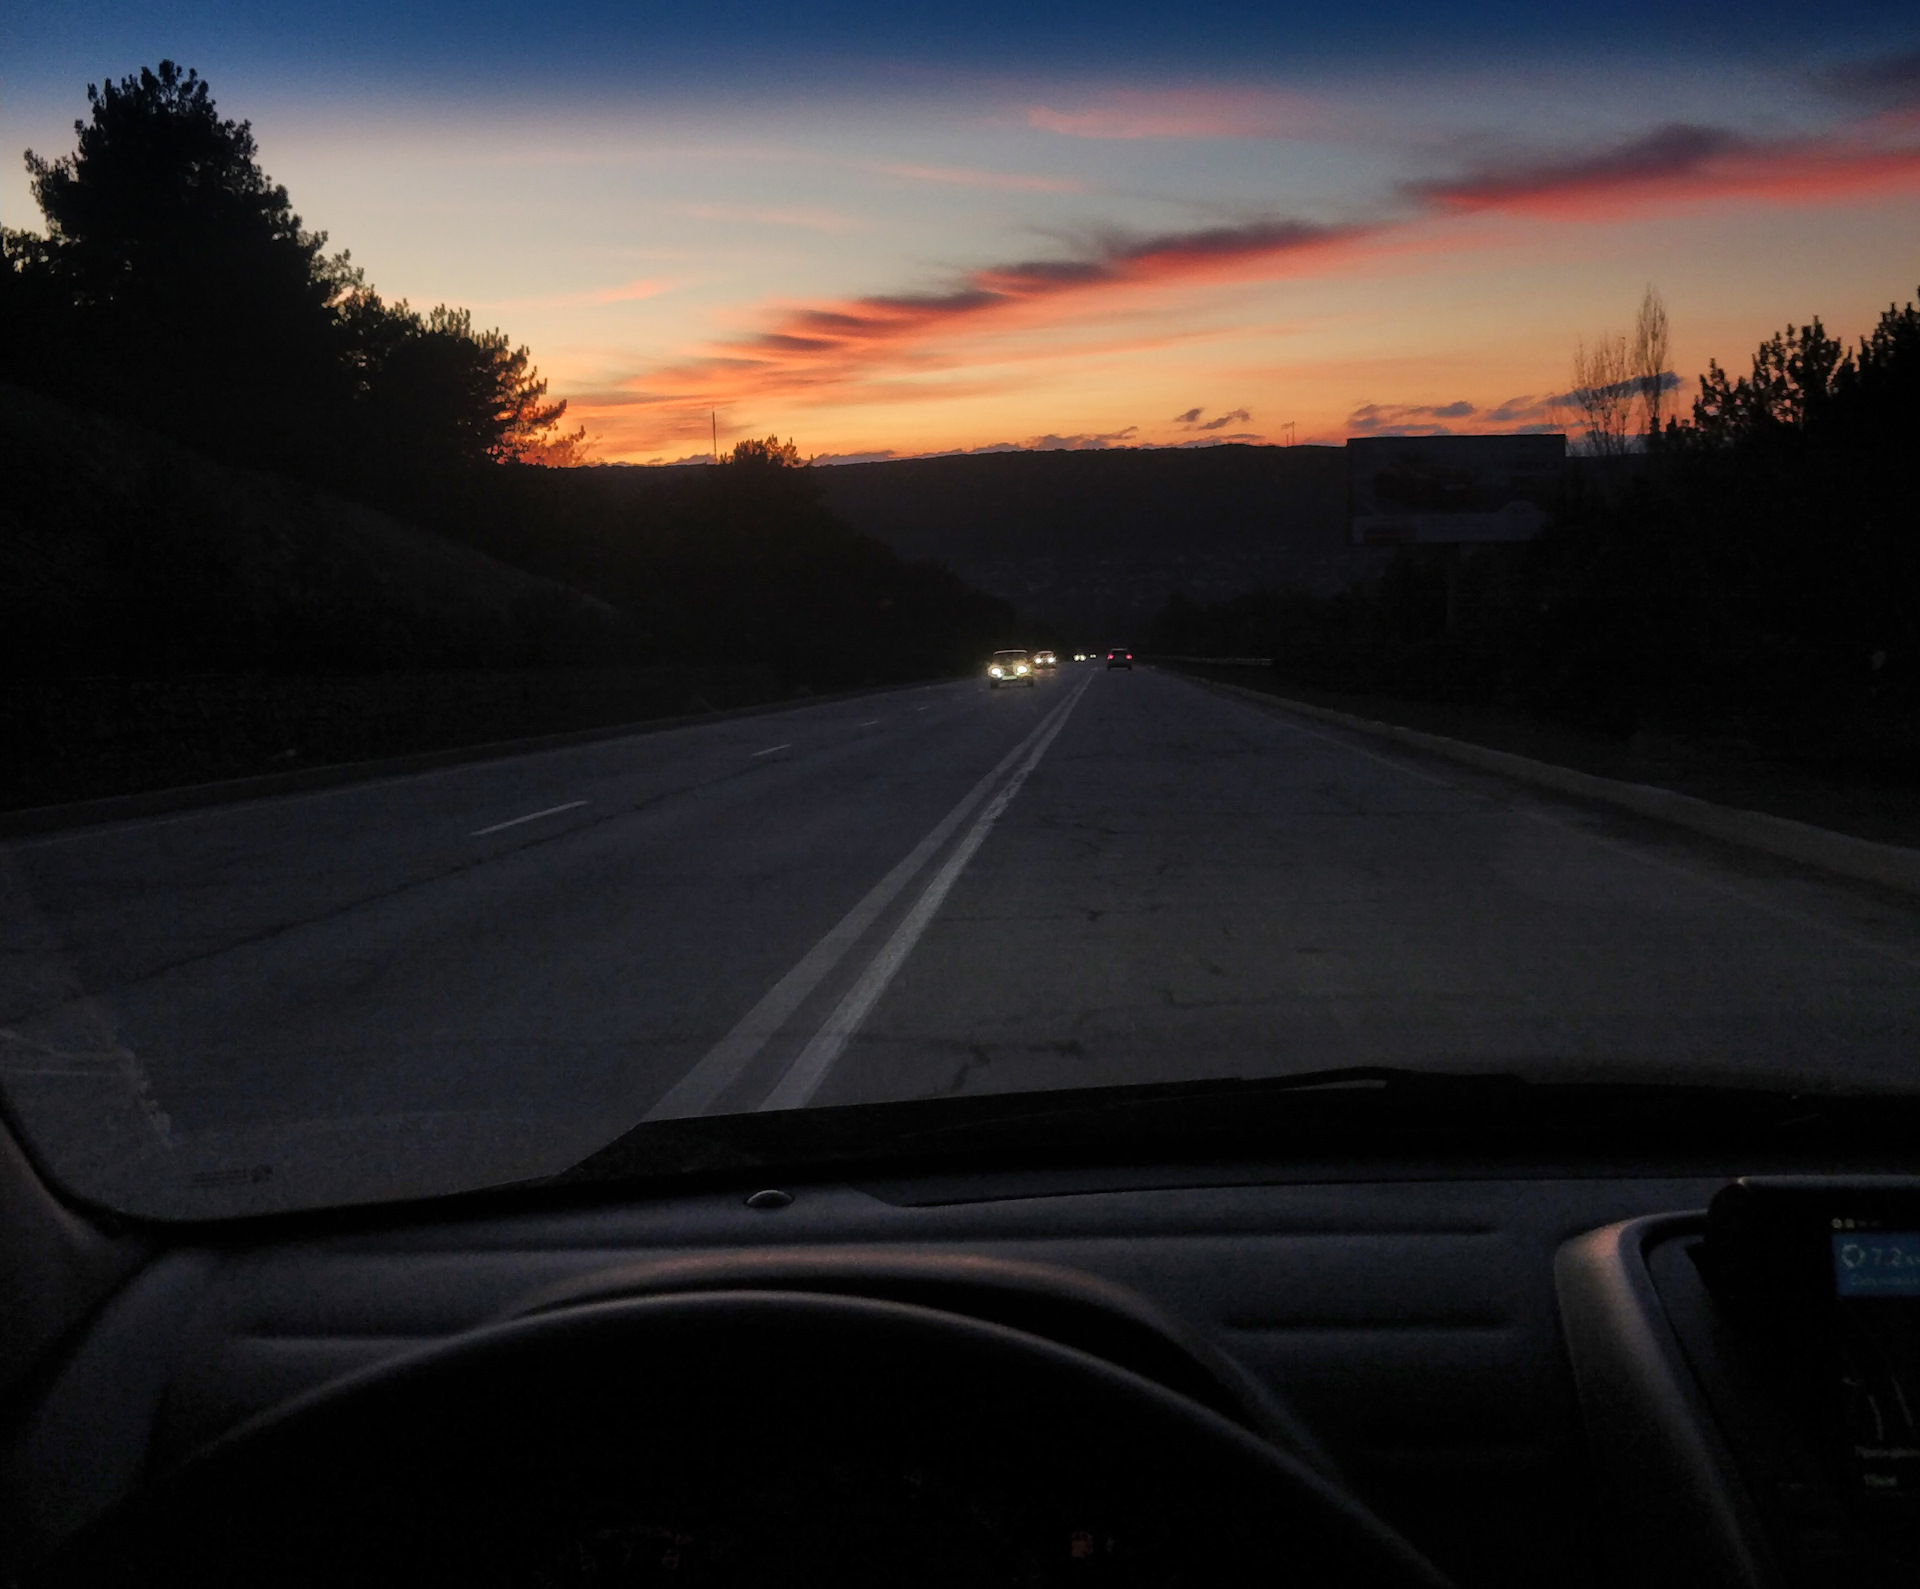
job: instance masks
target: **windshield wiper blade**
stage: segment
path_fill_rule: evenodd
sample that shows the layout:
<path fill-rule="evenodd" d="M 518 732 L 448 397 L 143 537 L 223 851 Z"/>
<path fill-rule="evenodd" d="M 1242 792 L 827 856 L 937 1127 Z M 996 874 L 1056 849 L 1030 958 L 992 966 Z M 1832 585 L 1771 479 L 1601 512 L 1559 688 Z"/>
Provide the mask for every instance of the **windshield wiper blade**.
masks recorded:
<path fill-rule="evenodd" d="M 1181 1103 L 1208 1104 L 1231 1100 L 1243 1105 L 1279 1095 L 1314 1092 L 1383 1092 L 1399 1099 L 1416 1093 L 1428 1100 L 1483 1100 L 1493 1094 L 1534 1085 L 1521 1076 L 1506 1072 L 1431 1071 L 1389 1066 L 1353 1066 L 1258 1078 L 1223 1077 L 1189 1082 L 1145 1083 L 1118 1087 L 997 1094 L 963 1100 L 982 1107 L 986 1117 L 1027 1118 L 1042 1116 L 1098 1116 Z"/>
<path fill-rule="evenodd" d="M 1696 1164 L 1706 1173 L 1768 1165 L 1786 1147 L 1802 1163 L 1811 1146 L 1868 1166 L 1883 1152 L 1906 1153 L 1920 1122 L 1920 1096 L 1809 1091 L 1789 1085 L 1650 1076 L 1619 1080 L 1622 1067 L 1588 1063 L 1575 1075 L 1557 1075 L 1547 1059 L 1533 1075 L 1491 1070 L 1353 1066 L 1258 1078 L 1226 1078 L 869 1103 L 644 1122 L 560 1174 L 518 1188 L 736 1183 L 750 1176 L 858 1179 L 1116 1166 L 1284 1163 L 1339 1167 L 1363 1162 L 1419 1164 L 1427 1174 L 1443 1165 L 1527 1162 L 1613 1173 L 1624 1163 Z"/>
<path fill-rule="evenodd" d="M 1423 1118 L 1437 1124 L 1464 1111 L 1479 1115 L 1497 1100 L 1516 1098 L 1537 1085 L 1514 1073 L 1426 1070 L 1359 1065 L 1260 1078 L 1226 1078 L 889 1102 L 645 1121 L 544 1184 L 619 1181 L 698 1171 L 911 1158 L 923 1153 L 947 1155 L 965 1143 L 990 1151 L 1032 1142 L 1043 1131 L 1047 1142 L 1066 1151 L 1117 1138 L 1138 1138 L 1143 1124 L 1164 1149 L 1174 1150 L 1197 1136 L 1248 1132 L 1260 1124 L 1276 1124 L 1300 1105 L 1285 1103 L 1292 1095 L 1366 1096 L 1369 1104 L 1403 1113 L 1401 1106 L 1417 1102 Z"/>

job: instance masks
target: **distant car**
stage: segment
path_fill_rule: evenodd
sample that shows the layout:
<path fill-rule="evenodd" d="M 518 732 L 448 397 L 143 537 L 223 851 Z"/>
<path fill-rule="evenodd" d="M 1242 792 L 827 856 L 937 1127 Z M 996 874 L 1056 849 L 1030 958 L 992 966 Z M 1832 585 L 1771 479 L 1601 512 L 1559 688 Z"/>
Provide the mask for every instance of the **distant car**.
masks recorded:
<path fill-rule="evenodd" d="M 1026 650 L 1003 650 L 994 653 L 987 669 L 990 687 L 996 689 L 1003 684 L 1023 683 L 1030 688 L 1035 685 L 1035 674 L 1033 662 Z"/>
<path fill-rule="evenodd" d="M 1081 663 L 1088 660 L 1088 655 L 1085 653 L 1075 653 L 1073 659 L 1077 663 Z"/>
<path fill-rule="evenodd" d="M 1036 669 L 1050 670 L 1057 668 L 1058 662 L 1056 654 L 1049 650 L 1043 650 L 1036 653 L 1033 658 L 1033 664 Z"/>
<path fill-rule="evenodd" d="M 1106 656 L 1106 667 L 1110 670 L 1116 668 L 1124 668 L 1130 671 L 1134 665 L 1131 650 L 1123 647 L 1117 647 L 1109 650 Z"/>

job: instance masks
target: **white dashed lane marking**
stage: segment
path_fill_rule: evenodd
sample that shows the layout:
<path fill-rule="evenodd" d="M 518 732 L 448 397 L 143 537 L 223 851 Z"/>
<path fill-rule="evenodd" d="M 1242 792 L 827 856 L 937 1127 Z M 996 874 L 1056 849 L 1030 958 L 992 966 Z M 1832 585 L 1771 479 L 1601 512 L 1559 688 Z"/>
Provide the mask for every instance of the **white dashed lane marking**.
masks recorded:
<path fill-rule="evenodd" d="M 548 808 L 473 831 L 470 836 L 484 836 L 542 818 L 554 815 L 586 805 L 588 801 L 582 799 Z"/>

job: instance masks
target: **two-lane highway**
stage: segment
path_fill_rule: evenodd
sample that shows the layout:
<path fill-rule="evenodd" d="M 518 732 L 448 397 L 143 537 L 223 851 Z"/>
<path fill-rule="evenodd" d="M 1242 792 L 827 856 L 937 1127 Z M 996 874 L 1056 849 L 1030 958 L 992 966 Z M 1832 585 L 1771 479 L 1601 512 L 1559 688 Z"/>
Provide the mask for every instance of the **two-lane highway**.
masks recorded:
<path fill-rule="evenodd" d="M 1069 691 L 1051 680 L 1035 691 L 989 693 L 976 681 L 923 688 L 16 843 L 0 863 L 0 1079 L 49 1165 L 82 1191 L 170 1213 L 407 1195 L 560 1169 L 640 1119 L 1050 715 Z M 751 1108 L 757 1075 L 736 1077 Z"/>
<path fill-rule="evenodd" d="M 979 680 L 917 689 L 16 843 L 0 855 L 0 1082 L 48 1166 L 83 1193 L 175 1217 L 428 1194 L 554 1172 L 648 1118 L 987 1090 L 1280 1072 L 1359 1062 L 1520 1069 L 1536 1074 L 1813 1080 L 1899 1076 L 1920 1046 L 1920 911 L 1895 900 L 1524 792 L 1165 675 L 1067 667 L 1032 690 L 989 692 Z"/>

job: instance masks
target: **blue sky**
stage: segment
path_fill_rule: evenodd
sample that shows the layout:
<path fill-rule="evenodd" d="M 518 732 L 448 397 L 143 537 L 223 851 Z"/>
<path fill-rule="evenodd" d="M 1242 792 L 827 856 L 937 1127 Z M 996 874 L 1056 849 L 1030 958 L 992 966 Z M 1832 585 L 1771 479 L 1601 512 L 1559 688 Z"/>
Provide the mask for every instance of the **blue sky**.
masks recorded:
<path fill-rule="evenodd" d="M 1644 62 L 1677 55 L 1711 63 L 1734 58 L 1779 69 L 1899 50 L 1914 44 L 1915 24 L 1900 6 L 1863 0 L 1823 5 L 1703 0 L 1550 9 L 1513 0 L 1446 7 L 1403 0 L 1360 6 L 1242 4 L 1224 0 L 1124 5 L 1088 0 L 996 4 L 746 3 L 711 9 L 588 1 L 559 10 L 512 4 L 381 4 L 360 0 L 325 5 L 263 6 L 240 0 L 112 0 L 87 6 L 10 7 L 1 35 L 20 86 L 104 70 L 100 56 L 143 57 L 156 47 L 218 59 L 223 66 L 409 84 L 449 71 L 471 82 L 556 78 L 659 86 L 661 79 L 813 78 L 824 62 L 829 83 L 879 70 L 1140 74 L 1397 69 L 1408 65 L 1469 67 L 1521 60 Z"/>

